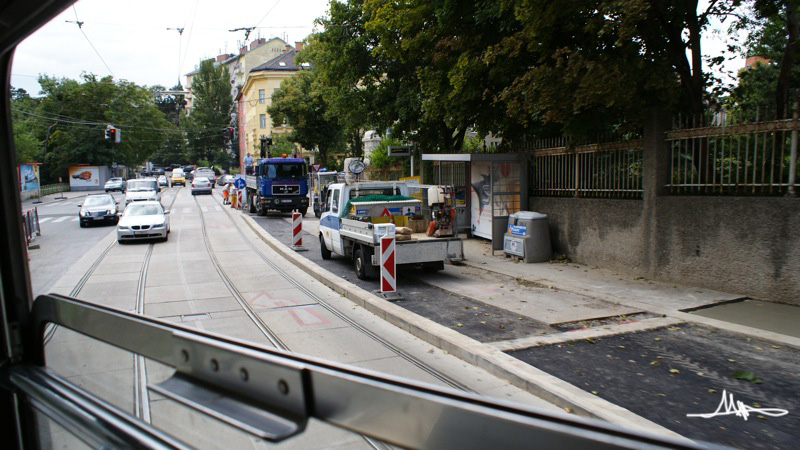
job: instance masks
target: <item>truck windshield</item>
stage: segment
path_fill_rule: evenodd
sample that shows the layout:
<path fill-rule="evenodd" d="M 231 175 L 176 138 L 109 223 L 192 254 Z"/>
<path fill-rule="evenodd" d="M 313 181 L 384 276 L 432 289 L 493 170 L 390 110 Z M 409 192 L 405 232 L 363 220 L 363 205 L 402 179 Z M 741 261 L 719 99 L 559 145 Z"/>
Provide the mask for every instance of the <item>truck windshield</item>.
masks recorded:
<path fill-rule="evenodd" d="M 267 164 L 264 168 L 265 172 L 264 176 L 269 179 L 303 179 L 306 175 L 306 168 L 305 164 Z"/>

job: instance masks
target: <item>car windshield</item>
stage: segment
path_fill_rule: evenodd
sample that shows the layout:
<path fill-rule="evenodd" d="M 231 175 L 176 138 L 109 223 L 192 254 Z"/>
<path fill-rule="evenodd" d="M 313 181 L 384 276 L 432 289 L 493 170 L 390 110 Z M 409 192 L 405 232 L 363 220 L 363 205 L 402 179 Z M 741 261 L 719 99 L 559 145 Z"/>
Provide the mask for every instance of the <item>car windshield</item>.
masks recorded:
<path fill-rule="evenodd" d="M 294 163 L 296 164 L 266 164 L 266 177 L 270 179 L 301 179 L 305 178 L 306 172 L 306 168 L 305 164 Z"/>
<path fill-rule="evenodd" d="M 110 197 L 87 197 L 84 203 L 84 206 L 90 206 L 109 205 L 114 203 Z"/>
<path fill-rule="evenodd" d="M 118 183 L 122 182 L 122 179 L 118 178 L 112 178 L 107 182 L 110 183 Z"/>
<path fill-rule="evenodd" d="M 134 203 L 126 207 L 124 214 L 126 216 L 139 216 L 158 215 L 162 214 L 162 210 L 160 206 L 152 204 L 138 204 Z"/>
<path fill-rule="evenodd" d="M 153 181 L 139 180 L 133 180 L 128 183 L 128 191 L 140 191 L 155 190 L 155 187 L 153 185 Z"/>

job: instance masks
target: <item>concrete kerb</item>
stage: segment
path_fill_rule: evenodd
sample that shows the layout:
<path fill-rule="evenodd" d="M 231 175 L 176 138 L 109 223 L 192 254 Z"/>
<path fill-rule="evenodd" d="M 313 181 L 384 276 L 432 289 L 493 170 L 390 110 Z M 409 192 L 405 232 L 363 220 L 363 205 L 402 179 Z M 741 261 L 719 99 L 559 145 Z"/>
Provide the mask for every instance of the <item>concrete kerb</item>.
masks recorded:
<path fill-rule="evenodd" d="M 546 283 L 559 290 L 579 295 L 584 295 L 648 312 L 683 321 L 720 329 L 726 331 L 766 340 L 778 344 L 786 345 L 800 350 L 800 338 L 742 325 L 711 318 L 695 315 L 681 311 L 634 300 L 610 296 L 595 292 L 590 292 L 578 287 L 558 282 L 547 278 Z M 468 261 L 463 261 L 463 265 L 500 274 L 503 273 L 484 265 L 478 265 Z"/>
<path fill-rule="evenodd" d="M 299 255 L 267 233 L 248 215 L 240 214 L 242 220 L 272 249 L 318 281 L 384 320 L 447 352 L 508 381 L 512 384 L 571 412 L 588 417 L 596 418 L 627 427 L 682 439 L 680 435 L 637 415 L 626 409 L 584 391 L 547 373 L 514 358 L 486 344 L 481 343 L 382 299 L 372 293 L 346 281 Z"/>

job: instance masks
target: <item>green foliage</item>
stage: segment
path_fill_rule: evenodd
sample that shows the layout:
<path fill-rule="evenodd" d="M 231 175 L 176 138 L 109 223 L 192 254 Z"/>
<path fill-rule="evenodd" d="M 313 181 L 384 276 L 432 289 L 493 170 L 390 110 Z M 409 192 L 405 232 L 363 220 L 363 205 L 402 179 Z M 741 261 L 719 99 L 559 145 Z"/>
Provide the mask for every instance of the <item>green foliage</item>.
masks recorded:
<path fill-rule="evenodd" d="M 187 156 L 190 161 L 206 160 L 216 164 L 230 165 L 230 157 L 225 143 L 223 130 L 231 121 L 230 115 L 233 107 L 233 101 L 226 67 L 221 65 L 215 66 L 212 60 L 206 60 L 200 63 L 199 68 L 192 81 L 192 91 L 194 99 L 192 111 L 186 122 L 189 141 Z"/>
<path fill-rule="evenodd" d="M 382 139 L 379 145 L 369 155 L 369 168 L 382 169 L 392 167 L 401 166 L 409 163 L 409 157 L 397 157 L 388 155 L 388 146 L 398 146 L 404 144 L 399 140 L 391 137 L 387 137 Z"/>
<path fill-rule="evenodd" d="M 99 78 L 92 74 L 84 74 L 80 80 L 58 79 L 45 76 L 39 78 L 43 97 L 36 100 L 30 99 L 24 91 L 15 91 L 12 104 L 15 111 L 14 124 L 15 138 L 21 158 L 37 160 L 44 163 L 42 170 L 43 183 L 54 182 L 59 176 L 65 177 L 69 166 L 81 163 L 110 166 L 113 162 L 130 167 L 141 163 L 157 150 L 173 127 L 154 105 L 151 91 L 126 81 L 115 81 L 110 77 Z M 105 127 L 109 124 L 113 125 L 121 130 L 122 143 L 112 145 L 104 140 Z"/>
<path fill-rule="evenodd" d="M 272 98 L 272 103 L 268 110 L 275 127 L 287 121 L 293 130 L 289 138 L 307 149 L 319 148 L 319 159 L 322 164 L 327 164 L 327 155 L 329 151 L 340 151 L 344 149 L 344 137 L 342 127 L 334 114 L 330 114 L 328 105 L 320 88 L 318 70 L 302 70 L 295 75 L 283 81 L 279 89 L 274 92 Z"/>

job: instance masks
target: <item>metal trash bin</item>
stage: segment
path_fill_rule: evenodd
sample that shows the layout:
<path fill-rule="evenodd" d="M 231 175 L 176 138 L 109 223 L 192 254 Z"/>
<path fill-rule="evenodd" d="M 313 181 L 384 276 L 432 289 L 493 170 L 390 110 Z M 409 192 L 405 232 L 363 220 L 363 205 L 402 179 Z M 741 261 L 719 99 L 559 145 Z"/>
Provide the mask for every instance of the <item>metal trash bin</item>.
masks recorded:
<path fill-rule="evenodd" d="M 509 216 L 507 229 L 503 241 L 503 251 L 508 255 L 518 256 L 528 263 L 550 261 L 552 253 L 547 215 L 529 211 L 520 211 Z"/>

